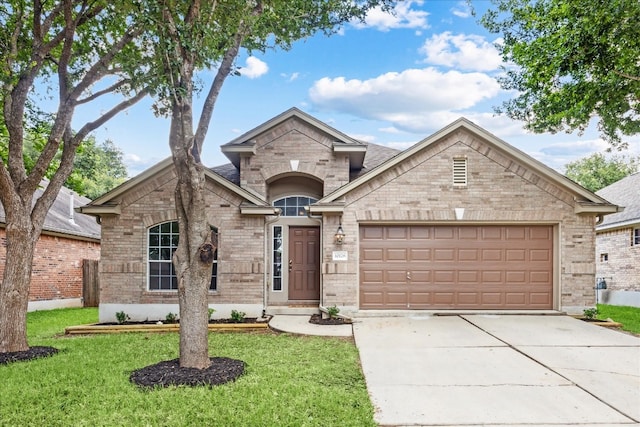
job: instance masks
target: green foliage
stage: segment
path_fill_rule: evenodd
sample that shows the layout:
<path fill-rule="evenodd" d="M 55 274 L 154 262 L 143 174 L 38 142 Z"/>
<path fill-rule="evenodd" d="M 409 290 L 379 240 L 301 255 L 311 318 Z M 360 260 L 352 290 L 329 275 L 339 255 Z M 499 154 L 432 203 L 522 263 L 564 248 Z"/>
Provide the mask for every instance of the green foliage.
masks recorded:
<path fill-rule="evenodd" d="M 516 97 L 504 103 L 498 111 L 525 122 L 528 128 L 535 132 L 584 131 L 594 115 L 598 115 L 598 127 L 603 137 L 614 146 L 621 147 L 625 145 L 621 137 L 640 133 L 640 71 L 638 67 L 638 54 L 640 47 L 640 2 L 633 0 L 592 1 L 588 0 L 493 0 L 496 7 L 482 17 L 481 21 L 488 30 L 502 35 L 503 41 L 498 46 L 506 63 L 516 65 L 506 67 L 506 76 L 500 80 L 502 88 L 518 92 Z"/>
<path fill-rule="evenodd" d="M 116 318 L 118 324 L 123 324 L 127 321 L 131 319 L 130 318 L 124 311 L 120 311 L 115 314 Z"/>
<path fill-rule="evenodd" d="M 340 310 L 336 305 L 332 306 L 327 308 L 327 312 L 330 318 L 334 318 L 339 314 Z"/>
<path fill-rule="evenodd" d="M 208 308 L 208 319 L 211 320 L 213 314 L 216 310 L 212 308 Z"/>
<path fill-rule="evenodd" d="M 170 324 L 176 323 L 178 319 L 177 314 L 175 314 L 171 312 L 170 312 L 166 315 L 165 320 L 166 322 Z"/>
<path fill-rule="evenodd" d="M 622 324 L 622 329 L 636 334 L 640 334 L 640 307 L 620 306 L 597 304 L 598 312 L 601 319 L 611 319 Z"/>
<path fill-rule="evenodd" d="M 234 309 L 234 310 L 231 311 L 231 318 L 233 322 L 238 323 L 243 323 L 245 319 L 246 315 L 246 313 L 238 311 Z"/>
<path fill-rule="evenodd" d="M 374 409 L 370 402 L 353 340 L 323 337 L 301 337 L 288 334 L 262 333 L 210 333 L 208 339 L 214 355 L 242 360 L 247 364 L 246 373 L 235 382 L 215 387 L 176 387 L 143 392 L 128 381 L 129 374 L 135 369 L 178 357 L 178 333 L 138 333 L 78 336 L 67 338 L 54 337 L 68 326 L 98 322 L 97 309 L 66 309 L 27 313 L 27 318 L 31 344 L 57 347 L 61 351 L 52 357 L 0 366 L 0 424 L 8 426 L 28 426 L 32 425 L 63 426 L 310 426 L 374 427 Z"/>
<path fill-rule="evenodd" d="M 591 191 L 595 192 L 614 183 L 631 174 L 638 171 L 640 164 L 640 157 L 636 158 L 623 156 L 611 156 L 607 157 L 599 152 L 592 155 L 566 164 L 566 176 Z"/>
<path fill-rule="evenodd" d="M 595 320 L 597 317 L 598 313 L 598 309 L 596 308 L 588 308 L 590 309 L 585 309 L 583 310 L 584 318 L 590 320 Z"/>

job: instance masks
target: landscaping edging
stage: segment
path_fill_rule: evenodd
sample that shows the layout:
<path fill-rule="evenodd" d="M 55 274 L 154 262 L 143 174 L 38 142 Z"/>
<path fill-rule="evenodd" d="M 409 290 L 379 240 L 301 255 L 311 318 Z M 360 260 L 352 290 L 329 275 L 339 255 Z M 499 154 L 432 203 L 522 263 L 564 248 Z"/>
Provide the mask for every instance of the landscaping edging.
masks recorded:
<path fill-rule="evenodd" d="M 72 326 L 65 328 L 65 335 L 95 334 L 103 334 L 133 332 L 179 332 L 180 324 L 160 324 L 110 325 L 89 324 L 85 325 Z M 210 332 L 223 331 L 240 331 L 238 332 L 267 329 L 268 327 L 268 322 L 249 323 L 228 323 L 208 324 L 208 328 Z"/>
<path fill-rule="evenodd" d="M 622 324 L 618 322 L 611 320 L 589 319 L 586 318 L 582 316 L 571 316 L 579 320 L 581 320 L 594 325 L 605 327 L 610 327 L 615 328 L 622 327 Z"/>

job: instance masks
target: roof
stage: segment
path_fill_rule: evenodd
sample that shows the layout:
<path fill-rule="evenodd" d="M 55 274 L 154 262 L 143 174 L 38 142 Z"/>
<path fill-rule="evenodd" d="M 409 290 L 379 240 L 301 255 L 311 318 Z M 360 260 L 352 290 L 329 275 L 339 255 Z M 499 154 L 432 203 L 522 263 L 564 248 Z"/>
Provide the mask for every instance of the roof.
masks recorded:
<path fill-rule="evenodd" d="M 71 238 L 78 238 L 94 240 L 100 241 L 100 225 L 96 222 L 96 218 L 91 216 L 78 213 L 74 210 L 91 202 L 91 200 L 77 194 L 68 188 L 62 187 L 46 217 L 43 229 L 43 233 L 67 236 Z M 41 188 L 37 189 L 34 195 L 34 199 L 39 198 L 48 184 L 48 180 L 41 181 Z M 4 208 L 0 202 L 0 223 L 3 227 L 6 222 Z"/>
<path fill-rule="evenodd" d="M 603 222 L 596 227 L 598 231 L 606 229 L 629 226 L 635 224 L 640 224 L 640 172 L 636 172 L 596 192 L 601 197 L 605 198 L 613 203 L 624 206 L 624 211 L 606 216 Z"/>
<path fill-rule="evenodd" d="M 343 133 L 297 108 L 293 107 L 251 130 L 243 134 L 231 141 L 221 146 L 222 153 L 237 167 L 239 167 L 241 155 L 255 154 L 255 138 L 292 118 L 296 118 L 328 135 L 333 139 L 333 147 L 334 152 L 341 152 L 349 154 L 350 166 L 352 170 L 359 170 L 363 167 L 363 163 L 367 149 L 368 144 L 353 138 Z"/>
<path fill-rule="evenodd" d="M 520 163 L 525 164 L 536 173 L 576 195 L 576 213 L 589 213 L 607 214 L 619 211 L 619 207 L 610 203 L 606 200 L 583 187 L 490 133 L 467 119 L 462 117 L 411 147 L 382 163 L 367 173 L 359 176 L 354 180 L 318 201 L 316 207 L 317 213 L 323 209 L 319 206 L 325 204 L 332 206 L 347 193 L 371 180 L 416 154 L 416 153 L 437 142 L 448 135 L 463 129 L 480 137 L 492 146 L 506 154 Z"/>

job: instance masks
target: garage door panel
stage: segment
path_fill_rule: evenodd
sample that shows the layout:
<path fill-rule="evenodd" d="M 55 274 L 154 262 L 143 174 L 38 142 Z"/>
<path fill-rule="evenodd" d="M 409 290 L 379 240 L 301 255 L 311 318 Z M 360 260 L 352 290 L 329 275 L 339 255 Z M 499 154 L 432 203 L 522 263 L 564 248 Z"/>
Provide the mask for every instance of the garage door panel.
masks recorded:
<path fill-rule="evenodd" d="M 409 226 L 362 226 L 360 237 L 360 270 L 361 284 L 360 307 L 364 309 L 380 308 L 395 309 L 411 308 L 518 309 L 551 309 L 553 302 L 553 227 L 529 225 L 523 226 L 423 226 L 413 225 Z"/>

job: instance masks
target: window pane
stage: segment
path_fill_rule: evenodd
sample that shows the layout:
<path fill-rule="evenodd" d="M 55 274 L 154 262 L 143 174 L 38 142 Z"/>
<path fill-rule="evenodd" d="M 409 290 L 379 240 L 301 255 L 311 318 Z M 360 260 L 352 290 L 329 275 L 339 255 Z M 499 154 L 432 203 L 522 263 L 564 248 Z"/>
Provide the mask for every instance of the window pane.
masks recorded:
<path fill-rule="evenodd" d="M 160 229 L 161 233 L 165 234 L 170 234 L 171 230 L 171 222 L 167 222 L 160 225 Z"/>
<path fill-rule="evenodd" d="M 158 246 L 159 244 L 159 236 L 156 234 L 150 234 L 149 237 L 149 246 Z"/>
<path fill-rule="evenodd" d="M 169 235 L 161 235 L 160 238 L 160 245 L 166 247 L 170 247 L 171 245 L 171 236 Z"/>
<path fill-rule="evenodd" d="M 160 259 L 163 260 L 167 260 L 167 261 L 171 260 L 171 249 L 167 248 L 162 248 L 160 251 Z"/>
<path fill-rule="evenodd" d="M 273 283 L 273 290 L 276 291 L 281 291 L 282 289 L 282 280 L 279 278 L 274 278 Z"/>
<path fill-rule="evenodd" d="M 158 290 L 160 285 L 158 277 L 150 277 L 149 280 L 149 289 L 154 290 Z"/>
<path fill-rule="evenodd" d="M 156 248 L 150 248 L 149 251 L 149 260 L 159 260 L 159 255 L 160 253 L 158 249 Z"/>
<path fill-rule="evenodd" d="M 286 207 L 284 211 L 284 216 L 297 216 L 297 208 L 295 207 Z"/>

